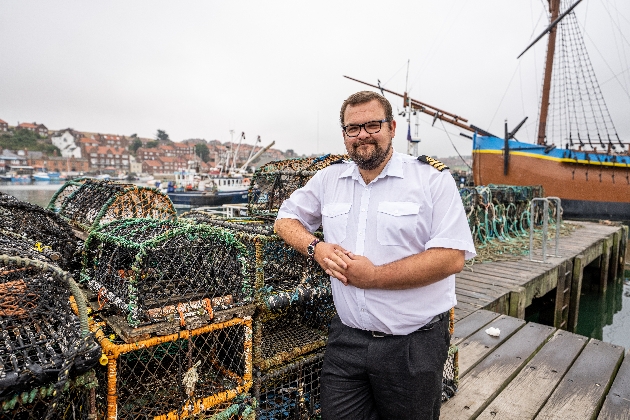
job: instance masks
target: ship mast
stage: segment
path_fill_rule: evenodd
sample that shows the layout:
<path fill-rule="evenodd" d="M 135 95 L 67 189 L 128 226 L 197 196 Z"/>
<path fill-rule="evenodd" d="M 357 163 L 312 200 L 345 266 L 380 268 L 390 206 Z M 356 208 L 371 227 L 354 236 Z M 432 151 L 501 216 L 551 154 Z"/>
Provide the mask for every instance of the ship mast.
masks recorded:
<path fill-rule="evenodd" d="M 550 91 L 556 40 L 557 27 L 555 25 L 549 32 L 545 69 L 541 102 L 540 115 L 538 131 L 537 144 L 542 145 L 546 144 L 546 127 L 549 105 Z M 551 22 L 555 22 L 559 14 L 560 4 L 560 0 L 549 0 L 549 8 L 551 16 Z"/>

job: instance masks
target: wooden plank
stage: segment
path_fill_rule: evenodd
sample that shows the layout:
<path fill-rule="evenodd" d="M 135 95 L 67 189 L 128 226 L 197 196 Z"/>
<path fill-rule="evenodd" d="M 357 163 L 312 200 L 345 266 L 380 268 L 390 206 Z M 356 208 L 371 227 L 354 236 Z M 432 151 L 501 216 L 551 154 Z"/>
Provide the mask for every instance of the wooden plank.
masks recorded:
<path fill-rule="evenodd" d="M 602 405 L 607 392 L 623 357 L 624 349 L 618 346 L 591 339 L 542 409 L 536 418 L 537 420 L 566 419 L 578 420 L 594 418 Z"/>
<path fill-rule="evenodd" d="M 533 323 L 531 323 L 520 329 L 502 345 L 490 354 L 474 368 L 460 382 L 460 387 L 455 397 L 450 399 L 442 406 L 440 418 L 447 420 L 476 418 L 496 396 L 522 368 L 527 362 L 547 340 L 556 328 Z"/>
<path fill-rule="evenodd" d="M 495 398 L 481 414 L 477 419 L 511 420 L 524 419 L 533 419 L 561 380 L 588 341 L 586 337 L 580 336 L 564 331 L 556 331 L 552 337 L 500 394 Z"/>
<path fill-rule="evenodd" d="M 488 354 L 509 338 L 513 333 L 521 328 L 525 325 L 525 321 L 503 315 L 490 322 L 486 327 L 492 327 L 500 329 L 500 337 L 494 337 L 487 334 L 484 329 L 478 331 L 458 344 L 459 352 L 459 373 L 460 377 L 464 377 L 468 372 Z"/>
<path fill-rule="evenodd" d="M 478 310 L 459 322 L 455 323 L 455 327 L 453 336 L 451 342 L 456 345 L 488 324 L 497 318 L 500 314 L 484 310 Z"/>
<path fill-rule="evenodd" d="M 630 353 L 628 351 L 612 385 L 601 410 L 597 420 L 630 420 Z"/>

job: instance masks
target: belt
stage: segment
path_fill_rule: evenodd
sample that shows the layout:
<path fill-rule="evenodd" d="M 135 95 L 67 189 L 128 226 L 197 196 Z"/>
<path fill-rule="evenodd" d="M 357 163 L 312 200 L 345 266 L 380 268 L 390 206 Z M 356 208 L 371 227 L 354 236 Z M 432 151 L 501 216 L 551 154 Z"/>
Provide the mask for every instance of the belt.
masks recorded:
<path fill-rule="evenodd" d="M 450 311 L 446 311 L 433 317 L 428 323 L 424 325 L 414 332 L 426 329 L 430 326 L 440 321 L 446 317 L 449 312 Z M 368 331 L 371 333 L 372 337 L 380 338 L 394 336 L 394 334 L 385 333 L 378 331 Z"/>

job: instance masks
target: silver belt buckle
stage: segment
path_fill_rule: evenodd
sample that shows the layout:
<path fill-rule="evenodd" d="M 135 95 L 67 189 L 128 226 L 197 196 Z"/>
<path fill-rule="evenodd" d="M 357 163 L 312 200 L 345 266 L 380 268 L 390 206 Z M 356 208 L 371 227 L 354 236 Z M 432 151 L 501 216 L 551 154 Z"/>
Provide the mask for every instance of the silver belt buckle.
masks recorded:
<path fill-rule="evenodd" d="M 373 337 L 378 338 L 382 338 L 386 336 L 387 334 L 381 332 L 375 331 L 371 331 Z"/>

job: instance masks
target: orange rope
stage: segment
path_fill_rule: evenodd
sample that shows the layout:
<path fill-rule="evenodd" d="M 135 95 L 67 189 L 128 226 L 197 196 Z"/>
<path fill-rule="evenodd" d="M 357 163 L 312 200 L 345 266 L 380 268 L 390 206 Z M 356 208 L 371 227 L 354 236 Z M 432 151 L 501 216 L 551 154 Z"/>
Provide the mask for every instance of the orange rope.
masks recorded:
<path fill-rule="evenodd" d="M 213 315 L 212 301 L 208 298 L 204 298 L 203 300 L 205 308 L 208 314 L 210 320 L 212 320 L 214 316 Z"/>

